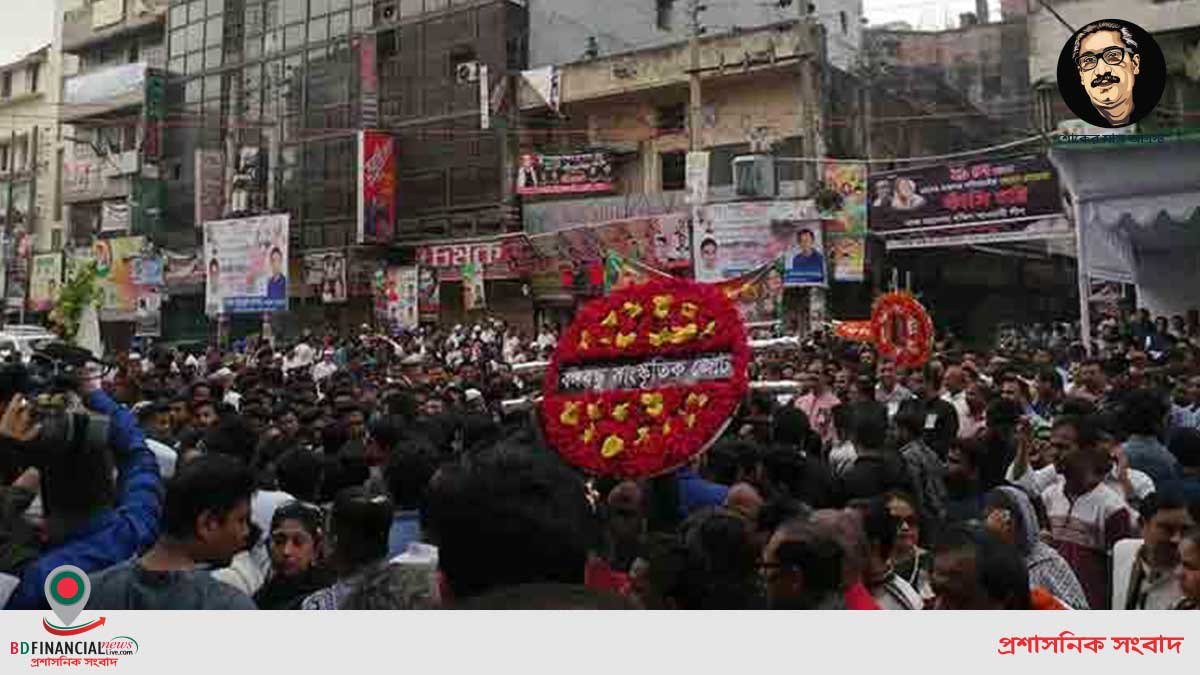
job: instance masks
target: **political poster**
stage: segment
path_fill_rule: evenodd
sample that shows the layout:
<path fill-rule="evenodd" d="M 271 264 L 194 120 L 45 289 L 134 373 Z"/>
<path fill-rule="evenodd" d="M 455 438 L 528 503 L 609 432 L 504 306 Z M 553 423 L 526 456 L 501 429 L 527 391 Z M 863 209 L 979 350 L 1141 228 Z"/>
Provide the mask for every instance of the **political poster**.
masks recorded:
<path fill-rule="evenodd" d="M 418 312 L 420 321 L 429 322 L 437 322 L 440 315 L 440 284 L 437 270 L 429 267 L 420 267 L 418 285 Z"/>
<path fill-rule="evenodd" d="M 139 289 L 135 318 L 135 333 L 137 337 L 161 337 L 162 325 L 161 309 L 162 301 L 162 294 L 160 288 L 153 286 L 144 286 Z"/>
<path fill-rule="evenodd" d="M 348 297 L 347 282 L 347 264 L 345 251 L 320 251 L 306 254 L 303 259 L 304 283 L 308 287 L 307 295 L 311 297 L 319 297 L 323 303 L 330 304 L 346 303 Z"/>
<path fill-rule="evenodd" d="M 952 236 L 954 228 L 1003 223 L 1019 223 L 1060 213 L 1062 208 L 1057 178 L 1048 160 L 1039 154 L 1001 159 L 989 159 L 875 173 L 870 176 L 869 228 L 873 232 L 886 235 L 901 232 L 938 230 Z"/>
<path fill-rule="evenodd" d="M 474 263 L 469 263 L 462 266 L 463 308 L 467 311 L 484 308 L 486 304 L 484 278 L 480 266 Z"/>
<path fill-rule="evenodd" d="M 358 133 L 358 178 L 357 201 L 358 222 L 357 243 L 389 243 L 394 235 L 396 223 L 396 145 L 393 137 L 387 132 L 366 130 Z"/>
<path fill-rule="evenodd" d="M 826 284 L 826 261 L 823 247 L 822 224 L 816 209 L 811 201 L 746 202 L 710 205 L 703 210 L 701 218 L 694 224 L 693 241 L 695 280 L 711 283 L 735 278 L 780 258 L 784 260 L 783 279 L 785 286 L 817 286 Z"/>
<path fill-rule="evenodd" d="M 833 208 L 823 211 L 820 216 L 826 221 L 826 233 L 851 233 L 863 235 L 867 232 L 867 201 L 866 189 L 867 169 L 865 164 L 858 162 L 827 162 L 822 166 L 824 183 L 838 198 Z"/>
<path fill-rule="evenodd" d="M 782 314 L 784 265 L 780 258 L 736 278 L 723 281 L 717 284 L 735 304 L 744 322 L 750 324 L 772 322 L 778 321 Z"/>
<path fill-rule="evenodd" d="M 83 262 L 94 261 L 96 265 L 96 282 L 101 295 L 100 320 L 107 322 L 124 322 L 133 321 L 135 317 L 139 286 L 135 277 L 135 262 L 141 258 L 145 242 L 144 237 L 121 237 L 95 240 L 90 248 L 78 250 L 68 266 L 73 269 Z"/>
<path fill-rule="evenodd" d="M 393 322 L 399 328 L 410 331 L 418 328 L 420 321 L 419 307 L 420 297 L 420 275 L 419 268 L 415 266 L 392 268 L 396 275 L 396 286 L 398 290 L 398 301 L 394 307 Z"/>
<path fill-rule="evenodd" d="M 839 282 L 860 282 L 865 280 L 866 234 L 831 233 L 827 232 L 826 250 L 829 256 L 833 280 Z"/>
<path fill-rule="evenodd" d="M 565 261 L 578 264 L 605 260 L 609 254 L 616 254 L 623 258 L 664 270 L 684 269 L 691 265 L 691 256 L 688 217 L 686 213 L 679 212 L 650 216 L 636 217 L 576 226 L 530 237 L 529 242 L 537 256 Z"/>
<path fill-rule="evenodd" d="M 204 224 L 204 257 L 206 268 L 206 310 L 211 317 L 226 314 L 254 314 L 287 310 L 288 303 L 288 283 L 287 274 L 289 233 L 289 215 L 278 214 L 209 222 Z"/>
<path fill-rule="evenodd" d="M 531 153 L 521 155 L 516 184 L 517 193 L 521 195 L 547 195 L 604 192 L 611 191 L 615 185 L 611 157 L 603 151 L 565 155 L 550 155 Z"/>
<path fill-rule="evenodd" d="M 52 308 L 58 298 L 62 287 L 64 267 L 62 252 L 36 254 L 32 258 L 32 267 L 29 292 L 29 309 L 33 311 L 46 311 Z"/>

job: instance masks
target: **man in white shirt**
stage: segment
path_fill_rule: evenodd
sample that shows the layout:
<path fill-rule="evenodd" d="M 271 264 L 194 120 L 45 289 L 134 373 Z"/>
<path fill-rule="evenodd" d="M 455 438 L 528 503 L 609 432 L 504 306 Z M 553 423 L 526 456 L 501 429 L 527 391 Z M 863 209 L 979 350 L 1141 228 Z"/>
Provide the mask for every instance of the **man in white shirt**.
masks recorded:
<path fill-rule="evenodd" d="M 321 382 L 334 374 L 338 368 L 334 360 L 334 352 L 331 348 L 324 351 L 322 361 L 313 366 L 312 373 L 314 381 Z"/>

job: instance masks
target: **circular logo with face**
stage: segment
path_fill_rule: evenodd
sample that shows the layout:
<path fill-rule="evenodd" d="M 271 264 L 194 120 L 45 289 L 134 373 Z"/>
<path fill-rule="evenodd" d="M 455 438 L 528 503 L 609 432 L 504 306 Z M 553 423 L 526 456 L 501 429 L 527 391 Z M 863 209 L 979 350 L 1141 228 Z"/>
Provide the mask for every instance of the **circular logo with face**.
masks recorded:
<path fill-rule="evenodd" d="M 1061 95 L 1068 106 L 1079 118 L 1095 126 L 1107 128 L 1127 127 L 1146 117 L 1158 103 L 1165 85 L 1165 65 L 1162 51 L 1150 34 L 1135 24 L 1117 19 L 1104 19 L 1089 23 L 1079 29 L 1064 45 L 1057 65 L 1057 80 Z"/>

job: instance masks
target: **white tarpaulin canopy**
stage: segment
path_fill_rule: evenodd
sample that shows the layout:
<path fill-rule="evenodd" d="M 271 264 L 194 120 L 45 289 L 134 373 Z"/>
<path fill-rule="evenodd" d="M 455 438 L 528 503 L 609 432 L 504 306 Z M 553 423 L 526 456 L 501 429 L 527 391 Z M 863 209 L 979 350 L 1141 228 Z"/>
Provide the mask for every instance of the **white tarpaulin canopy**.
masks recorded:
<path fill-rule="evenodd" d="M 1169 139 L 1153 144 L 1096 143 L 1055 146 L 1049 153 L 1064 189 L 1070 194 L 1078 230 L 1081 285 L 1085 289 L 1087 276 L 1137 285 L 1139 304 L 1157 315 L 1185 314 L 1188 309 L 1200 307 L 1200 138 Z"/>

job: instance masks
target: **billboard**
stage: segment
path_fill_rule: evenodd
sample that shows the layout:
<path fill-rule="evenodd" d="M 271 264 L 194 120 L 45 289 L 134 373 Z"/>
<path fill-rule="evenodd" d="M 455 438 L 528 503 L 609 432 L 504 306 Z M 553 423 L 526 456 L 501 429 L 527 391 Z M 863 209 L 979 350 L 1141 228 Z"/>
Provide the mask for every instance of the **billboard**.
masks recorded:
<path fill-rule="evenodd" d="M 1027 155 L 997 160 L 984 160 L 871 174 L 868 216 L 870 231 L 879 234 L 935 230 L 950 234 L 953 228 L 1035 219 L 1058 214 L 1062 210 L 1057 179 L 1047 159 L 1039 155 Z"/>
<path fill-rule="evenodd" d="M 64 265 L 62 252 L 33 255 L 29 294 L 29 309 L 33 311 L 48 311 L 54 304 L 58 298 L 63 280 Z"/>
<path fill-rule="evenodd" d="M 204 258 L 206 274 L 206 310 L 210 317 L 225 314 L 251 314 L 286 310 L 288 305 L 288 284 L 287 275 L 289 232 L 289 215 L 279 214 L 209 222 L 204 224 Z"/>
<path fill-rule="evenodd" d="M 713 283 L 735 278 L 779 258 L 783 259 L 784 284 L 788 286 L 825 285 L 827 268 L 823 246 L 822 223 L 811 201 L 790 201 L 786 202 L 748 202 L 711 205 L 705 208 L 699 221 L 694 224 L 693 247 L 695 277 L 697 281 Z"/>
<path fill-rule="evenodd" d="M 309 252 L 303 257 L 304 284 L 308 286 L 308 296 L 319 297 L 323 303 L 332 304 L 346 303 L 348 295 L 346 255 L 344 251 Z"/>
<path fill-rule="evenodd" d="M 139 288 L 134 275 L 135 261 L 140 260 L 145 243 L 144 237 L 120 237 L 95 240 L 90 248 L 79 251 L 72 263 L 95 261 L 98 287 L 102 296 L 100 318 L 105 321 L 132 321 L 135 317 Z"/>
<path fill-rule="evenodd" d="M 521 195 L 550 195 L 604 192 L 611 191 L 614 186 L 613 168 L 609 155 L 603 151 L 566 155 L 549 155 L 530 153 L 521 155 L 517 175 L 517 193 Z"/>
<path fill-rule="evenodd" d="M 358 218 L 357 243 L 390 242 L 395 232 L 396 220 L 396 168 L 395 141 L 389 133 L 377 131 L 360 131 L 358 138 L 358 181 L 357 198 Z"/>
<path fill-rule="evenodd" d="M 437 270 L 422 266 L 419 270 L 419 300 L 418 304 L 420 321 L 437 322 L 440 314 L 440 284 Z"/>
<path fill-rule="evenodd" d="M 686 268 L 692 263 L 688 216 L 680 212 L 651 216 L 637 217 L 583 225 L 530 236 L 530 243 L 537 255 L 543 258 L 552 258 L 575 263 L 603 260 L 612 254 L 663 270 Z"/>

